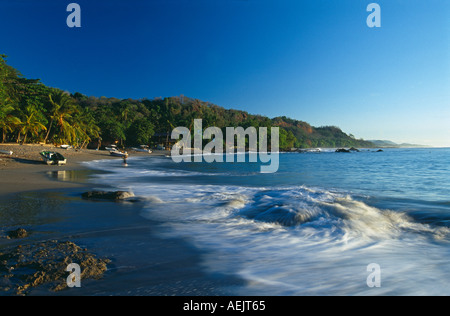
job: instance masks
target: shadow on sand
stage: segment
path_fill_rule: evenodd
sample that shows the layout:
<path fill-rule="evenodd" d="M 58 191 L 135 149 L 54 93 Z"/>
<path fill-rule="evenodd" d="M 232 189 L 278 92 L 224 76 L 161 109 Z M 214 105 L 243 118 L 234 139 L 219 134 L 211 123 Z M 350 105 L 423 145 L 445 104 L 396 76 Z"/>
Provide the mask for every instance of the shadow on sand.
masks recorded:
<path fill-rule="evenodd" d="M 29 164 L 43 164 L 42 160 L 36 160 L 21 158 L 10 158 L 13 160 L 20 163 Z"/>

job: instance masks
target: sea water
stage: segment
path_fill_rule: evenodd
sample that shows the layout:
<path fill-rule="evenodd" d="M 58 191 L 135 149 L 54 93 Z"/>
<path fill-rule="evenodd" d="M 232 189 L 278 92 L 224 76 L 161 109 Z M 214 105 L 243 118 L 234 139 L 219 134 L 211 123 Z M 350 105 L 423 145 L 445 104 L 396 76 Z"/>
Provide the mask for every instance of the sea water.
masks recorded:
<path fill-rule="evenodd" d="M 450 295 L 450 149 L 440 148 L 386 149 L 381 153 L 371 149 L 350 153 L 336 153 L 331 150 L 315 153 L 280 153 L 280 166 L 277 173 L 261 174 L 259 163 L 175 163 L 168 157 L 138 157 L 128 159 L 128 168 L 123 168 L 118 160 L 95 161 L 88 163 L 92 168 L 110 171 L 96 176 L 94 181 L 100 185 L 112 186 L 119 190 L 130 190 L 143 199 L 144 207 L 141 217 L 161 222 L 161 236 L 183 238 L 205 252 L 202 263 L 207 272 L 236 276 L 245 280 L 246 285 L 235 289 L 233 294 L 240 295 Z M 377 286 L 373 287 L 369 281 L 371 263 L 380 267 Z"/>

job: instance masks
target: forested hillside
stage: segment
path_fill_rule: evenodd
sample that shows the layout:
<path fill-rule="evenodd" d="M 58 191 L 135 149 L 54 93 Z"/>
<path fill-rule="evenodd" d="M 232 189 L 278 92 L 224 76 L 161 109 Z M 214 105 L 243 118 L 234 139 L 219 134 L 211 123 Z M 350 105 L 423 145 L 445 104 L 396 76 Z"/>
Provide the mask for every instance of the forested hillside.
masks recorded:
<path fill-rule="evenodd" d="M 10 142 L 31 143 L 42 142 L 58 144 L 67 144 L 83 147 L 100 140 L 104 144 L 116 142 L 124 146 L 145 144 L 154 145 L 155 140 L 154 135 L 166 135 L 178 126 L 193 128 L 193 120 L 199 118 L 203 120 L 203 127 L 216 126 L 220 128 L 241 126 L 245 128 L 251 126 L 260 127 L 280 126 L 280 149 L 319 147 L 374 147 L 372 143 L 362 140 L 358 140 L 334 126 L 314 127 L 305 122 L 294 120 L 284 116 L 271 119 L 260 115 L 253 115 L 241 110 L 227 109 L 214 104 L 183 96 L 137 100 L 87 96 L 77 92 L 72 94 L 45 85 L 36 79 L 27 79 L 17 70 L 7 64 L 5 55 L 0 55 L 0 133 L 2 142 Z"/>

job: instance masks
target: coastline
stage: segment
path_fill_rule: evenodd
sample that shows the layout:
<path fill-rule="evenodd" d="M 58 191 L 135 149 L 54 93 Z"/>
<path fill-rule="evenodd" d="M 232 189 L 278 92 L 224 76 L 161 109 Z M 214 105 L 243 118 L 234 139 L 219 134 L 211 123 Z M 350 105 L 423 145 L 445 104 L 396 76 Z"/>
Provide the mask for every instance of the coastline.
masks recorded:
<path fill-rule="evenodd" d="M 0 150 L 12 150 L 14 155 L 10 156 L 0 154 L 0 196 L 10 194 L 29 191 L 70 188 L 83 187 L 86 183 L 85 179 L 77 177 L 72 177 L 71 173 L 79 171 L 86 171 L 91 170 L 81 163 L 95 160 L 114 159 L 118 160 L 118 166 L 122 165 L 122 159 L 110 155 L 108 151 L 84 149 L 80 151 L 60 149 L 50 145 L 29 145 L 7 144 L 0 144 Z M 68 161 L 66 166 L 48 166 L 40 159 L 39 152 L 44 150 L 49 150 L 58 152 L 64 155 Z M 131 152 L 131 156 L 158 156 L 167 155 L 166 150 L 150 153 Z M 64 181 L 55 181 L 57 179 Z"/>
<path fill-rule="evenodd" d="M 156 296 L 181 295 L 231 295 L 234 287 L 241 286 L 243 281 L 232 277 L 208 274 L 202 266 L 202 250 L 194 248 L 186 239 L 168 239 L 159 237 L 160 223 L 143 219 L 140 213 L 142 203 L 102 202 L 81 199 L 81 193 L 88 191 L 94 187 L 87 181 L 89 175 L 95 172 L 82 164 L 82 162 L 105 159 L 117 159 L 119 168 L 123 166 L 120 158 L 110 156 L 107 151 L 84 150 L 80 152 L 59 150 L 69 160 L 66 166 L 48 166 L 38 159 L 37 153 L 42 150 L 42 146 L 27 146 L 27 154 L 14 157 L 0 156 L 0 218 L 3 219 L 0 229 L 0 253 L 16 247 L 33 246 L 51 240 L 72 242 L 96 256 L 110 260 L 105 273 L 100 280 L 88 279 L 82 281 L 82 288 L 68 288 L 54 293 L 48 283 L 34 287 L 24 295 L 51 296 L 137 295 Z M 23 226 L 31 235 L 21 239 L 5 239 L 6 232 Z M 17 295 L 0 282 L 0 296 Z M 132 156 L 155 156 L 167 154 L 164 152 L 148 154 L 134 152 Z M 7 147 L 0 145 L 0 149 Z"/>

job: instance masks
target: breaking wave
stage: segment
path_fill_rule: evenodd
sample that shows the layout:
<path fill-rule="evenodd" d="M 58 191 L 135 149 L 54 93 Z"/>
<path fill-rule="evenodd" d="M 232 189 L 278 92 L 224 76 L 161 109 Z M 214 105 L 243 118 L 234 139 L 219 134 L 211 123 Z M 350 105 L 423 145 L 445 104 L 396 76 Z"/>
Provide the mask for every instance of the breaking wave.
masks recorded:
<path fill-rule="evenodd" d="M 199 249 L 205 250 L 203 265 L 208 271 L 239 276 L 247 281 L 246 287 L 235 289 L 236 294 L 250 295 L 449 295 L 450 260 L 450 229 L 444 220 L 432 222 L 422 221 L 408 212 L 374 205 L 369 197 L 344 190 L 333 190 L 310 186 L 258 186 L 259 175 L 253 176 L 255 185 L 220 184 L 215 177 L 201 177 L 194 183 L 180 181 L 180 177 L 197 176 L 198 170 L 178 170 L 167 168 L 161 161 L 150 165 L 99 175 L 95 181 L 100 184 L 112 184 L 119 189 L 131 190 L 146 201 L 141 216 L 161 222 L 160 235 L 185 238 Z M 370 289 L 365 282 L 368 274 L 366 267 L 371 263 L 380 264 L 382 271 L 382 287 Z M 214 174 L 225 182 L 231 171 L 226 169 Z M 152 178 L 141 177 L 146 172 L 152 172 Z"/>

